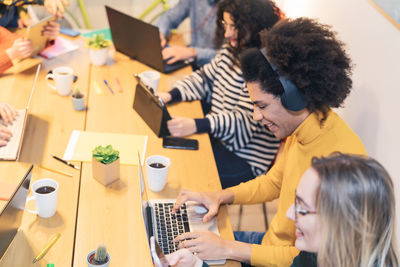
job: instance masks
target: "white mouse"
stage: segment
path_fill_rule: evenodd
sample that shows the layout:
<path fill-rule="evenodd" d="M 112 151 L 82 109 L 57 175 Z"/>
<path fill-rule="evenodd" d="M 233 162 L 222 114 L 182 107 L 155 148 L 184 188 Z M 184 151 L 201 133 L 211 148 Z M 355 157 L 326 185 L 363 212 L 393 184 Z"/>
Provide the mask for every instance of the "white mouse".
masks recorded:
<path fill-rule="evenodd" d="M 195 213 L 200 214 L 204 214 L 209 211 L 208 210 L 206 207 L 205 207 L 201 205 L 194 205 L 194 209 Z"/>

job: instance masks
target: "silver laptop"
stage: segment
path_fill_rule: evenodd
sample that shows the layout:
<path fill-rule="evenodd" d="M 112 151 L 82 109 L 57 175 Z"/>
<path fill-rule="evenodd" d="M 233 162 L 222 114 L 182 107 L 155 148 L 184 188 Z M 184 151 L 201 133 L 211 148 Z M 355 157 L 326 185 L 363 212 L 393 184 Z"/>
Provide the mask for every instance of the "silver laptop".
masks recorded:
<path fill-rule="evenodd" d="M 140 184 L 141 198 L 142 212 L 149 244 L 150 244 L 150 237 L 154 235 L 164 254 L 170 254 L 178 249 L 178 244 L 173 241 L 175 237 L 186 232 L 197 231 L 210 231 L 218 235 L 219 235 L 216 218 L 214 218 L 210 221 L 206 223 L 202 223 L 203 215 L 197 214 L 194 210 L 195 202 L 186 202 L 176 214 L 172 214 L 170 213 L 177 199 L 155 199 L 149 200 L 146 187 L 144 184 L 142 166 L 139 153 L 138 154 L 138 167 Z M 226 260 L 222 259 L 220 260 L 205 260 L 210 265 L 220 265 L 225 264 Z"/>
<path fill-rule="evenodd" d="M 15 191 L 3 209 L 0 214 L 0 259 L 1 259 L 17 233 L 21 223 L 26 201 L 26 199 L 29 189 L 32 173 L 33 165 L 31 165 L 27 172 L 17 187 Z"/>
<path fill-rule="evenodd" d="M 39 64 L 36 73 L 31 91 L 29 99 L 27 104 L 26 109 L 17 110 L 17 115 L 14 121 L 7 125 L 7 128 L 12 132 L 12 136 L 10 140 L 6 146 L 0 147 L 0 160 L 18 160 L 20 152 L 22 146 L 23 136 L 25 129 L 26 124 L 28 115 L 28 111 L 31 101 L 34 90 L 40 70 L 41 64 Z M 3 120 L 0 117 L 0 124 L 4 124 Z"/>

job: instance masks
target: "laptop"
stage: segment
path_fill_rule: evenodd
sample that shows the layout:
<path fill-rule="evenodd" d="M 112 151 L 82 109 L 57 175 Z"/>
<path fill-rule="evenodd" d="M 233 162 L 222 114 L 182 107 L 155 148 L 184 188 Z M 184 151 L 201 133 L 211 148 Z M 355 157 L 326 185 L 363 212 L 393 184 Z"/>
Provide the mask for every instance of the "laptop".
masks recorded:
<path fill-rule="evenodd" d="M 155 199 L 149 200 L 146 187 L 144 181 L 141 161 L 139 151 L 138 154 L 138 168 L 140 184 L 141 200 L 142 213 L 150 250 L 150 239 L 153 235 L 159 244 L 164 254 L 170 254 L 178 249 L 178 244 L 173 241 L 175 237 L 186 232 L 195 231 L 210 231 L 218 235 L 219 235 L 216 218 L 214 218 L 205 224 L 202 220 L 204 214 L 197 214 L 194 210 L 196 202 L 186 202 L 176 214 L 171 214 L 171 211 L 177 199 Z M 225 264 L 226 260 L 222 259 L 220 260 L 206 260 L 207 264 L 212 265 L 220 265 Z"/>
<path fill-rule="evenodd" d="M 156 136 L 160 137 L 169 136 L 170 134 L 167 125 L 167 121 L 171 119 L 171 117 L 164 103 L 158 96 L 154 95 L 153 89 L 145 85 L 139 76 L 135 75 L 138 83 L 136 87 L 134 99 L 133 108 L 141 117 L 156 135 Z"/>
<path fill-rule="evenodd" d="M 26 109 L 17 110 L 17 115 L 15 120 L 10 124 L 6 127 L 11 131 L 13 135 L 9 141 L 6 146 L 0 147 L 0 160 L 18 160 L 20 153 L 21 148 L 28 115 L 28 111 L 31 101 L 34 90 L 40 70 L 41 64 L 39 64 L 37 68 L 36 74 L 34 80 L 30 95 L 27 105 Z M 0 119 L 0 123 L 4 124 L 1 118 Z"/>
<path fill-rule="evenodd" d="M 19 184 L 11 197 L 3 209 L 0 214 L 0 260 L 4 254 L 14 238 L 20 226 L 25 207 L 26 199 L 29 189 L 32 173 L 33 165 L 31 165 L 24 177 Z"/>
<path fill-rule="evenodd" d="M 140 20 L 118 11 L 106 5 L 106 11 L 113 41 L 116 50 L 157 70 L 164 73 L 169 73 L 182 68 L 190 64 L 190 61 L 179 61 L 172 64 L 167 64 L 162 57 L 162 49 L 160 39 L 159 31 L 158 27 Z"/>

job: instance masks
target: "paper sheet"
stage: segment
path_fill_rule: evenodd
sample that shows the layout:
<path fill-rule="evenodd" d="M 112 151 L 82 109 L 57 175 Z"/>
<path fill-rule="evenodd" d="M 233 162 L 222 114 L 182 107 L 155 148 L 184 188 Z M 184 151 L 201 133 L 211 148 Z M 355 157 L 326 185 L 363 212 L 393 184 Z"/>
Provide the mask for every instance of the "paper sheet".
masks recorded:
<path fill-rule="evenodd" d="M 80 131 L 73 131 L 70 138 L 69 143 L 63 157 L 64 160 L 71 161 L 76 161 L 91 162 L 92 158 L 92 150 L 99 145 L 106 146 L 110 144 L 112 147 L 120 152 L 120 165 L 137 165 L 138 160 L 137 151 L 139 151 L 141 159 L 145 159 L 145 153 L 147 145 L 147 141 L 148 137 L 143 135 L 109 133 Z M 142 166 L 143 162 L 141 162 Z"/>
<path fill-rule="evenodd" d="M 42 56 L 48 59 L 56 57 L 64 54 L 77 49 L 79 48 L 79 46 L 73 42 L 61 37 L 58 37 L 53 45 L 47 47 L 39 54 Z"/>

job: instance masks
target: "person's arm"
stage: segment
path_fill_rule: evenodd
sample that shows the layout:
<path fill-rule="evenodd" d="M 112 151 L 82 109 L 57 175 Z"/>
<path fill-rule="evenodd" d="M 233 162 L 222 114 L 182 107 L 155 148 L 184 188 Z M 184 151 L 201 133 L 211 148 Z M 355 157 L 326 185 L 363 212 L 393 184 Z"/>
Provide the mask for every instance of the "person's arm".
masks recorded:
<path fill-rule="evenodd" d="M 171 30 L 177 28 L 183 20 L 189 16 L 190 5 L 190 1 L 188 0 L 180 0 L 175 6 L 171 8 L 162 15 L 155 25 L 159 27 L 159 31 L 167 38 L 170 34 Z"/>
<path fill-rule="evenodd" d="M 17 38 L 17 36 L 9 31 L 5 28 L 0 26 L 0 74 L 1 74 L 13 65 L 12 60 L 13 58 L 8 54 L 7 49 L 9 49 Z"/>

